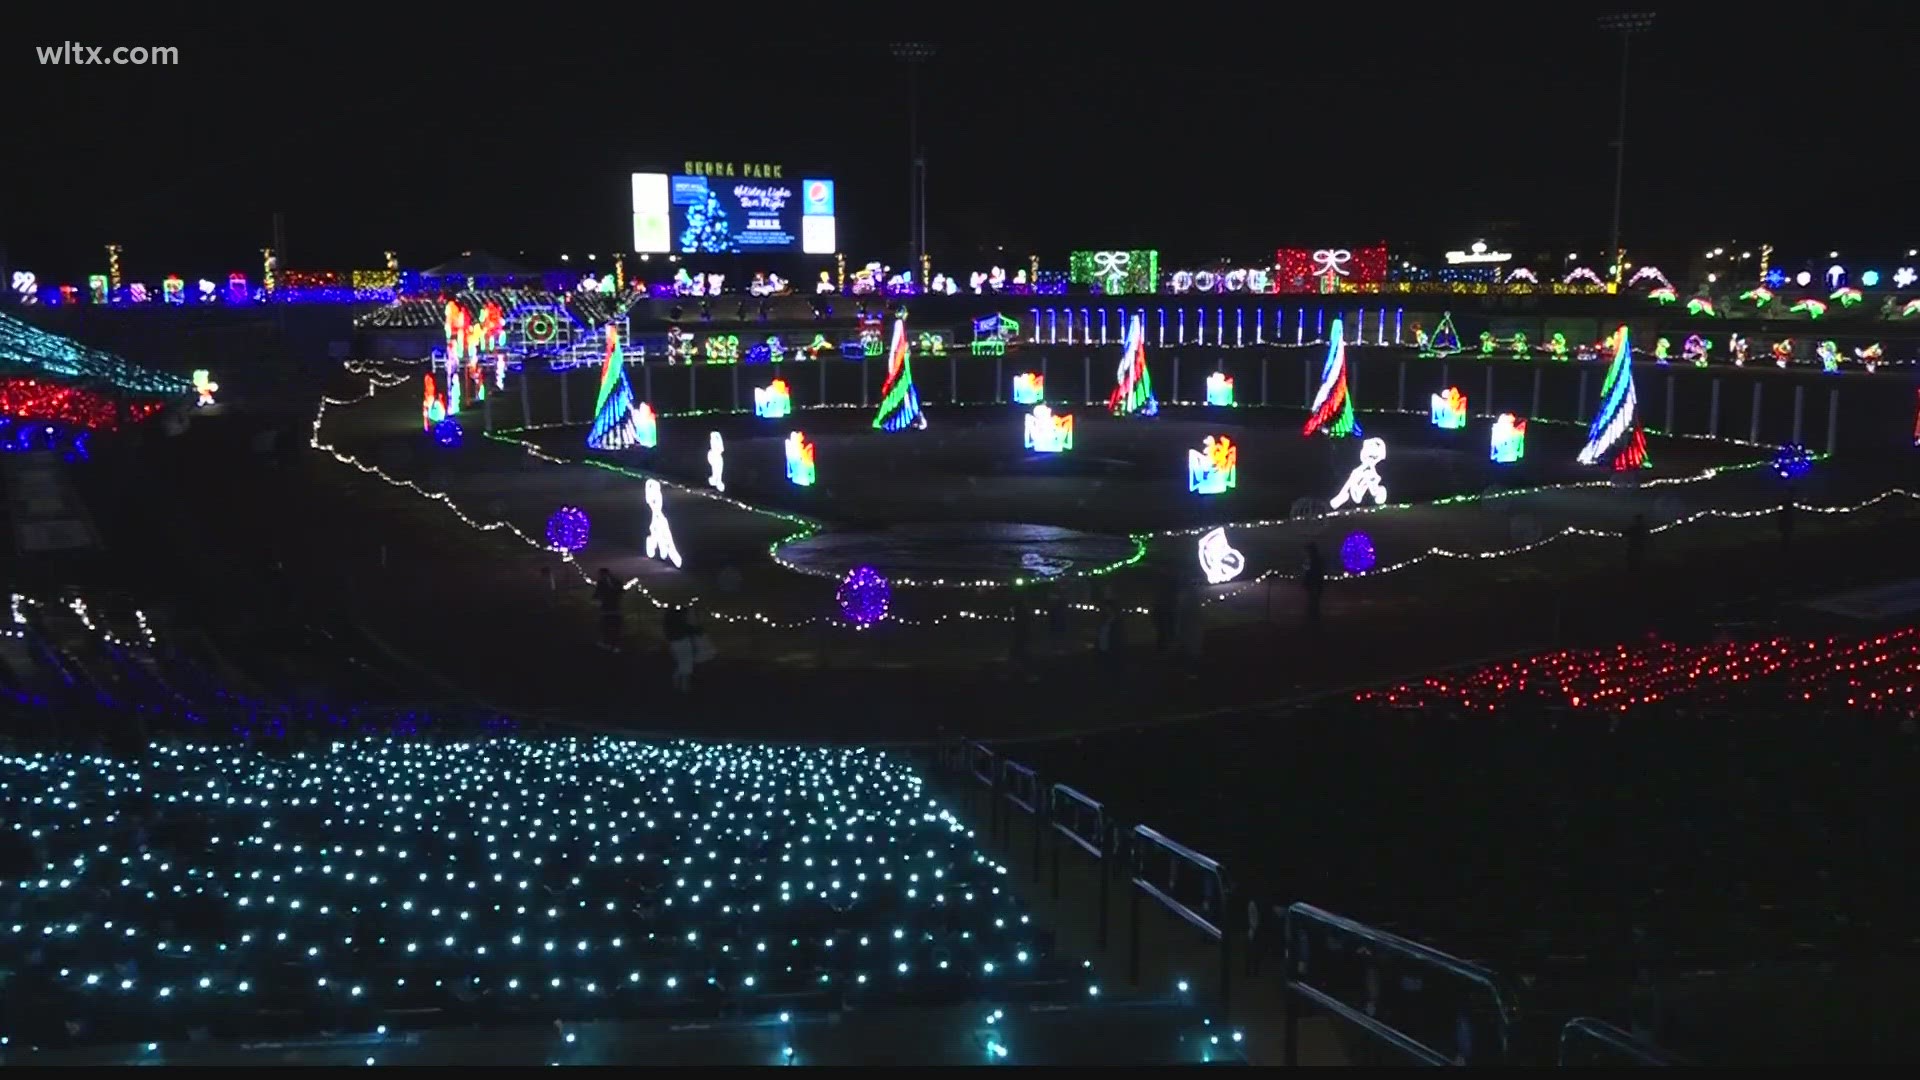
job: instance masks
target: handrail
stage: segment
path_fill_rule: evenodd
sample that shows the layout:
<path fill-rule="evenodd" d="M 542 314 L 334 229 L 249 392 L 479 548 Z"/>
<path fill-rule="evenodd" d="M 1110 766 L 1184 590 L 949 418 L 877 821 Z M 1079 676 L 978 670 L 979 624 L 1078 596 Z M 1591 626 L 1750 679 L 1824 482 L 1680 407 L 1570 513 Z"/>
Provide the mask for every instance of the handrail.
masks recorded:
<path fill-rule="evenodd" d="M 1107 829 L 1107 818 L 1104 805 L 1067 785 L 1055 782 L 1050 789 L 1049 821 L 1055 832 L 1078 846 L 1087 854 L 1096 859 L 1104 858 Z M 1096 839 L 1091 840 L 1064 821 L 1066 817 L 1062 810 L 1074 807 L 1091 812 Z M 1063 799 L 1067 805 L 1063 807 Z"/>
<path fill-rule="evenodd" d="M 992 764 L 997 759 L 997 755 L 981 743 L 974 741 L 963 744 L 962 751 L 966 758 L 966 764 L 969 772 L 984 785 L 991 787 L 995 782 L 995 769 Z"/>
<path fill-rule="evenodd" d="M 1144 825 L 1136 825 L 1132 832 L 1135 839 L 1164 850 L 1215 878 L 1221 915 L 1217 924 L 1146 879 L 1140 873 L 1140 847 L 1134 847 L 1133 884 L 1147 894 L 1152 896 L 1165 907 L 1218 941 L 1224 937 L 1227 884 L 1221 866 L 1218 861 L 1197 852 Z"/>
<path fill-rule="evenodd" d="M 1676 1059 L 1641 1039 L 1611 1023 L 1591 1017 L 1574 1017 L 1561 1028 L 1557 1065 L 1562 1066 L 1585 1065 L 1631 1065 L 1647 1067 L 1666 1067 L 1681 1064 Z M 1583 1040 L 1600 1052 L 1588 1054 L 1592 1060 L 1580 1061 L 1569 1060 L 1569 1053 Z"/>
<path fill-rule="evenodd" d="M 1030 767 L 1003 757 L 1000 762 L 1001 767 L 1003 796 L 1010 802 L 1032 815 L 1041 813 L 1039 802 L 1041 788 L 1037 772 Z M 1025 785 L 1017 787 L 1006 783 L 1005 778 L 1010 774 L 1024 779 Z"/>
<path fill-rule="evenodd" d="M 1313 924 L 1356 939 L 1372 949 L 1374 956 L 1398 956 L 1470 983 L 1486 991 L 1493 1004 L 1492 1032 L 1497 1042 L 1497 1060 L 1505 1060 L 1510 1050 L 1510 1031 L 1518 1012 L 1493 972 L 1433 948 L 1304 903 L 1294 903 L 1286 909 L 1286 976 L 1288 989 L 1321 1006 L 1417 1059 L 1436 1065 L 1474 1063 L 1472 1024 L 1464 1011 L 1452 1018 L 1454 1047 L 1451 1053 L 1436 1046 L 1438 1031 L 1430 1030 L 1416 1035 L 1380 1018 L 1383 991 L 1390 993 L 1377 961 L 1368 964 L 1363 976 L 1366 1000 L 1358 1004 L 1340 999 L 1338 990 L 1309 985 L 1314 950 L 1302 924 Z M 1395 989 L 1417 994 L 1423 985 L 1417 976 L 1403 976 Z M 1355 957 L 1337 941 L 1328 944 L 1328 951 L 1338 950 Z"/>

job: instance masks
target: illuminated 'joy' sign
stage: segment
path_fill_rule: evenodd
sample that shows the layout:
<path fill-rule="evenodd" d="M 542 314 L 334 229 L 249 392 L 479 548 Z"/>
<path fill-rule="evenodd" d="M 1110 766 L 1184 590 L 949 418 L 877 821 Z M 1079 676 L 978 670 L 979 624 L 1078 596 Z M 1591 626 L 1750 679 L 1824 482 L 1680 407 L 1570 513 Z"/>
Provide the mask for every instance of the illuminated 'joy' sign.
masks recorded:
<path fill-rule="evenodd" d="M 1027 448 L 1039 453 L 1059 453 L 1072 449 L 1074 424 L 1072 414 L 1055 416 L 1045 404 L 1035 406 L 1024 422 L 1024 443 Z"/>
<path fill-rule="evenodd" d="M 797 486 L 813 486 L 816 477 L 815 462 L 815 445 L 808 441 L 802 432 L 795 431 L 789 434 L 785 444 L 786 479 Z"/>
<path fill-rule="evenodd" d="M 1188 450 L 1189 491 L 1202 494 L 1221 494 L 1237 485 L 1237 447 L 1228 436 L 1206 436 L 1200 450 Z"/>
<path fill-rule="evenodd" d="M 766 388 L 757 387 L 753 390 L 755 415 L 760 418 L 771 419 L 784 418 L 791 413 L 791 399 L 788 385 L 784 379 L 775 378 Z"/>
<path fill-rule="evenodd" d="M 1514 463 L 1522 459 L 1524 455 L 1527 422 L 1523 419 L 1516 419 L 1511 413 L 1503 413 L 1497 419 L 1491 432 L 1490 459 L 1496 463 Z"/>

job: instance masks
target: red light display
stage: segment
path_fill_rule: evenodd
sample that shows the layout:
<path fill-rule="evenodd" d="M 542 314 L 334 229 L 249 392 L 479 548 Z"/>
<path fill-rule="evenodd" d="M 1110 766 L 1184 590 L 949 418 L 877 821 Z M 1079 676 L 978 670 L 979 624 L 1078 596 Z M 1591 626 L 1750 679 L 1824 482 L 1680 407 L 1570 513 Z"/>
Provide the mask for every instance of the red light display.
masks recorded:
<path fill-rule="evenodd" d="M 26 378 L 0 378 L 0 414 L 11 418 L 40 420 L 82 426 L 92 430 L 111 430 L 123 422 L 131 423 L 146 419 L 161 409 L 163 403 L 150 401 L 122 403 L 92 390 Z"/>
<path fill-rule="evenodd" d="M 1351 249 L 1337 247 L 1315 248 L 1279 248 L 1275 258 L 1274 292 L 1292 294 L 1331 292 L 1336 285 L 1380 285 L 1386 281 L 1389 261 L 1387 244 L 1380 244 Z"/>

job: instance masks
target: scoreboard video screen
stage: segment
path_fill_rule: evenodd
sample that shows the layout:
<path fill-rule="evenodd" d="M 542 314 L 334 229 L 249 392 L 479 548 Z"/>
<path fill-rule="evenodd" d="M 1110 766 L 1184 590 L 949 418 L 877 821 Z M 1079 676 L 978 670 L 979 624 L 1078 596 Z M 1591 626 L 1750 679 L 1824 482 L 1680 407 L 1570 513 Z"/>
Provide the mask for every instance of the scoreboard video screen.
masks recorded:
<path fill-rule="evenodd" d="M 637 253 L 670 254 L 831 254 L 837 251 L 835 181 L 824 177 L 786 177 L 782 165 L 720 161 L 687 161 L 679 173 L 636 172 L 632 174 L 633 250 Z"/>

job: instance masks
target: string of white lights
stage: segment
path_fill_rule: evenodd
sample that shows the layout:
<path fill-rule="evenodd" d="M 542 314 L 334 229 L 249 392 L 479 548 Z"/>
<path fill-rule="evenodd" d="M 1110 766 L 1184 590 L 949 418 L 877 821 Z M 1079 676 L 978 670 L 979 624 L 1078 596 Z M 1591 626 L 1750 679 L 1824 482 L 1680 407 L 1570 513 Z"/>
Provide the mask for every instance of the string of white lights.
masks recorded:
<path fill-rule="evenodd" d="M 94 619 L 90 608 L 83 598 L 73 597 L 66 601 L 67 607 L 79 620 L 84 628 L 105 642 L 120 648 L 153 648 L 157 646 L 157 638 L 144 611 L 137 609 L 132 612 L 142 641 L 127 640 Z M 27 609 L 45 607 L 43 601 L 14 592 L 10 598 L 10 616 L 12 627 L 6 631 L 5 636 L 24 637 L 24 631 L 17 628 L 28 625 Z"/>
<path fill-rule="evenodd" d="M 368 475 L 443 505 L 464 523 L 480 532 L 506 532 L 532 547 L 558 556 L 589 584 L 594 579 L 572 553 L 541 541 L 503 519 L 486 523 L 462 510 L 446 492 L 430 492 L 412 480 L 399 478 L 323 442 L 321 433 L 327 409 L 362 403 L 411 377 L 394 375 L 389 382 L 370 375 L 367 391 L 355 399 L 322 398 L 314 419 L 311 446 Z M 1445 506 L 1535 493 L 1616 486 L 1612 478 L 1451 497 L 1424 504 L 1398 504 L 1324 512 L 1301 519 L 1267 519 L 1227 524 L 1225 528 L 1246 530 L 1423 506 Z M 1433 558 L 1488 560 L 1521 555 L 1569 537 L 1619 538 L 1620 532 L 1569 525 L 1541 540 L 1516 547 L 1472 553 L 1434 547 L 1416 556 L 1359 574 L 1337 573 L 1328 578 L 1376 577 L 1404 570 Z M 642 480 L 652 474 L 590 459 L 567 459 L 518 436 L 527 432 L 579 426 L 562 422 L 529 426 L 489 436 L 552 464 L 587 464 Z M 653 477 L 679 491 L 712 499 L 745 511 L 800 525 L 803 530 L 774 542 L 773 549 L 809 534 L 821 525 L 806 518 L 750 504 L 709 489 L 697 488 L 663 477 Z M 784 620 L 759 611 L 743 613 L 707 610 L 702 615 L 728 623 L 756 625 L 773 629 L 799 629 L 822 626 L 863 629 L 827 615 Z M 950 620 L 1010 622 L 1016 614 L 960 609 L 921 620 L 893 616 L 887 621 L 913 627 L 936 627 Z M 1706 482 L 1731 472 L 1764 466 L 1765 460 L 1740 465 L 1711 467 L 1693 475 L 1648 480 L 1638 486 L 1659 487 Z M 1704 510 L 1651 529 L 1656 533 L 1713 518 L 1747 518 L 1778 512 L 1779 505 L 1755 511 Z M 1208 602 L 1217 604 L 1268 580 L 1297 578 L 1298 574 L 1270 569 L 1230 589 L 1211 595 Z M 1902 489 L 1893 489 L 1853 507 L 1801 507 L 1815 513 L 1845 513 L 1866 508 L 1895 495 L 1914 497 Z M 656 595 L 635 577 L 623 583 L 659 610 L 679 605 Z M 1137 534 L 1136 541 L 1202 534 L 1220 526 Z M 1768 449 L 1769 444 L 1681 433 L 1675 436 Z M 703 410 L 686 414 L 670 413 L 662 417 L 745 414 L 746 410 Z M 861 409 L 860 405 L 815 405 L 802 410 Z M 1098 612 L 1099 605 L 1077 602 L 1068 605 L 1071 610 Z M 1367 412 L 1422 416 L 1417 410 L 1368 410 Z M 975 587 L 1007 586 L 1007 581 L 981 581 Z M 1120 609 L 1123 613 L 1148 614 L 1145 606 Z M 1024 608 L 1025 614 L 1044 615 L 1044 608 Z M 1145 554 L 1139 551 L 1123 565 L 1137 563 Z M 900 581 L 902 587 L 933 583 Z M 685 602 L 689 606 L 699 603 L 698 595 Z M 1826 455 L 1808 454 L 1815 461 Z"/>

